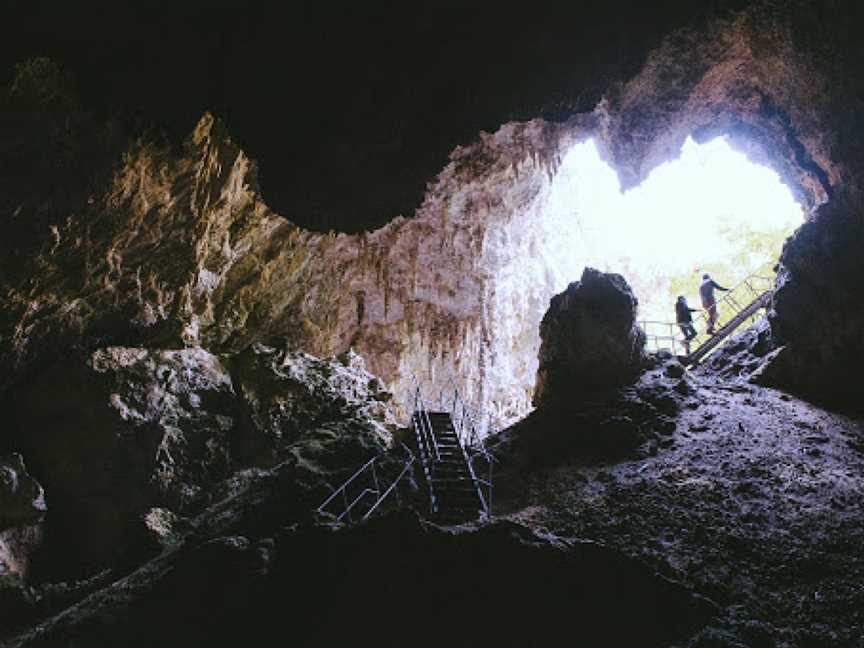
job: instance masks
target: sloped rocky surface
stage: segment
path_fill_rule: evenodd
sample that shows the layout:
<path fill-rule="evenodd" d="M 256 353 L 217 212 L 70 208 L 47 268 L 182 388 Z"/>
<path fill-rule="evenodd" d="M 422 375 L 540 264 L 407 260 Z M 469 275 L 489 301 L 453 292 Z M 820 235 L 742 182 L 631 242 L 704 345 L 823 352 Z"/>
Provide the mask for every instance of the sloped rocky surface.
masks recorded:
<path fill-rule="evenodd" d="M 632 385 L 593 393 L 590 399 L 570 398 L 540 406 L 526 418 L 496 435 L 489 444 L 495 458 L 495 496 L 509 508 L 516 502 L 526 503 L 529 490 L 525 477 L 536 471 L 545 471 L 563 461 L 579 464 L 620 461 L 640 457 L 652 456 L 671 446 L 677 418 L 697 390 L 692 375 L 669 353 L 650 355 L 644 360 L 645 368 Z"/>
<path fill-rule="evenodd" d="M 480 528 L 440 529 L 409 515 L 390 516 L 363 527 L 341 531 L 319 526 L 280 526 L 286 496 L 277 497 L 276 486 L 283 488 L 290 469 L 284 466 L 206 514 L 212 539 L 188 537 L 185 547 L 167 552 L 128 576 L 35 628 L 7 641 L 9 646 L 64 646 L 70 643 L 137 646 L 234 645 L 239 641 L 266 641 L 284 635 L 299 645 L 344 645 L 345 641 L 389 645 L 476 645 L 488 642 L 514 646 L 555 640 L 574 632 L 585 646 L 615 645 L 634 640 L 645 646 L 660 646 L 693 633 L 715 613 L 713 604 L 613 551 L 595 543 L 536 535 L 520 525 L 499 522 Z"/>
<path fill-rule="evenodd" d="M 864 428 L 862 422 L 827 412 L 781 392 L 743 383 L 735 384 L 704 371 L 688 378 L 692 392 L 684 399 L 657 451 L 637 454 L 627 460 L 598 460 L 575 444 L 549 457 L 545 469 L 522 477 L 512 504 L 502 501 L 507 492 L 499 488 L 499 507 L 515 507 L 511 517 L 540 531 L 597 540 L 655 567 L 659 572 L 683 581 L 724 608 L 718 619 L 683 645 L 701 648 L 712 646 L 832 646 L 858 648 L 864 635 L 864 587 L 864 564 L 859 549 L 864 520 L 862 501 L 864 465 Z"/>

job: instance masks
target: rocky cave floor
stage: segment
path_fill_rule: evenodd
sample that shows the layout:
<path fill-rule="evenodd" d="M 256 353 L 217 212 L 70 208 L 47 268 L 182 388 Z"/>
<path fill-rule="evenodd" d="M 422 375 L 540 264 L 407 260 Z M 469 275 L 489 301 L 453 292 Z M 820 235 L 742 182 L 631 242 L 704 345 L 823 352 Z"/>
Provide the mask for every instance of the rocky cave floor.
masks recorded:
<path fill-rule="evenodd" d="M 831 413 L 778 391 L 745 383 L 730 383 L 703 370 L 689 373 L 692 392 L 683 402 L 673 431 L 669 428 L 645 457 L 586 466 L 577 456 L 571 463 L 533 474 L 526 482 L 528 502 L 506 516 L 541 533 L 595 540 L 654 567 L 658 572 L 683 583 L 720 605 L 723 614 L 689 643 L 693 646 L 864 646 L 864 482 L 864 429 L 861 422 Z"/>
<path fill-rule="evenodd" d="M 653 358 L 634 384 L 605 394 L 606 400 L 575 403 L 564 414 L 539 407 L 532 415 L 487 441 L 497 459 L 493 520 L 443 528 L 421 519 L 428 504 L 419 473 L 401 488 L 389 511 L 366 524 L 340 526 L 309 513 L 321 500 L 320 477 L 339 484 L 376 445 L 386 409 L 378 386 L 354 355 L 331 363 L 259 345 L 235 365 L 236 382 L 261 429 L 253 446 L 286 458 L 267 468 L 243 469 L 212 485 L 208 508 L 174 515 L 164 511 L 152 530 L 161 545 L 128 554 L 131 560 L 83 580 L 0 586 L 0 646 L 38 648 L 77 646 L 233 646 L 242 641 L 258 643 L 289 628 L 293 645 L 404 645 L 409 634 L 414 645 L 548 646 L 565 639 L 583 646 L 677 646 L 681 648 L 799 648 L 864 646 L 864 424 L 708 366 L 687 373 L 672 357 Z M 149 371 L 114 368 L 120 378 L 108 384 L 124 393 L 161 394 L 168 388 L 153 379 L 177 354 L 143 354 Z M 298 437 L 265 444 L 267 424 L 285 423 L 290 415 L 303 429 Z M 216 398 L 202 399 L 195 407 L 212 408 Z M 189 387 L 179 381 L 170 389 L 183 394 Z M 85 547 L 90 535 L 68 538 Z"/>

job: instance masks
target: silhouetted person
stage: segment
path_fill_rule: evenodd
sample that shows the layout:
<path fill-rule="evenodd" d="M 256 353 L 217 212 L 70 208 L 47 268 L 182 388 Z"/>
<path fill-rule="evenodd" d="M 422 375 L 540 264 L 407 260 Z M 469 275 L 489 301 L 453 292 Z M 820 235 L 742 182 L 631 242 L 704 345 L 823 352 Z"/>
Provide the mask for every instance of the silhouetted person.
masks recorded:
<path fill-rule="evenodd" d="M 707 332 L 712 335 L 715 333 L 714 329 L 717 319 L 717 314 L 716 301 L 714 293 L 715 289 L 722 291 L 729 291 L 729 289 L 722 287 L 711 279 L 710 275 L 706 273 L 703 276 L 703 280 L 700 286 L 699 291 L 703 307 L 708 313 L 708 323 Z"/>
<path fill-rule="evenodd" d="M 678 296 L 675 306 L 676 316 L 676 321 L 685 338 L 684 342 L 686 354 L 690 355 L 690 341 L 696 337 L 697 333 L 692 324 L 692 313 L 698 311 L 698 309 L 693 309 L 689 307 L 684 296 Z"/>

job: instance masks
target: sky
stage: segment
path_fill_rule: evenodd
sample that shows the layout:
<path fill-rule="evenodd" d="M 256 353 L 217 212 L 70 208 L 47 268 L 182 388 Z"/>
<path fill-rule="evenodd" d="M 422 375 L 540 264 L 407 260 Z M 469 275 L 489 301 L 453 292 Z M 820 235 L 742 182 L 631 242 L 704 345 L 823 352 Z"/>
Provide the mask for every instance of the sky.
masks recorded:
<path fill-rule="evenodd" d="M 655 168 L 642 184 L 622 194 L 617 176 L 610 166 L 601 160 L 592 139 L 576 145 L 565 157 L 553 182 L 548 210 L 552 230 L 560 237 L 563 248 L 557 256 L 561 258 L 560 289 L 578 278 L 586 265 L 624 274 L 640 299 L 640 318 L 671 320 L 666 292 L 655 289 L 656 295 L 640 293 L 640 285 L 658 285 L 667 276 L 697 270 L 702 266 L 729 256 L 733 251 L 720 233 L 720 228 L 745 224 L 757 229 L 795 228 L 803 222 L 803 210 L 773 170 L 750 162 L 745 155 L 732 149 L 722 136 L 700 146 L 688 137 L 679 157 Z"/>

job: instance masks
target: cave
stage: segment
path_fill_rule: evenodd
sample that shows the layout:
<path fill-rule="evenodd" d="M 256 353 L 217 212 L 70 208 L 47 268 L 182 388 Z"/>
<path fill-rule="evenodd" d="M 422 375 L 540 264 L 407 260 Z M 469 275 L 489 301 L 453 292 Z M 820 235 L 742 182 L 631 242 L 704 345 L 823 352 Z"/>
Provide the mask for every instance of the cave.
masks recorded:
<path fill-rule="evenodd" d="M 369 3 L 350 9 L 312 3 L 189 3 L 171 9 L 134 1 L 84 8 L 13 2 L 6 11 L 17 32 L 0 45 L 0 408 L 0 641 L 11 646 L 228 645 L 278 635 L 299 645 L 403 644 L 650 646 L 862 646 L 864 561 L 859 551 L 864 489 L 864 428 L 859 367 L 864 360 L 861 214 L 862 12 L 856 3 L 753 0 L 672 1 L 505 8 L 497 3 Z M 770 265 L 769 283 L 720 322 L 717 336 L 696 338 L 697 353 L 652 333 L 647 319 L 679 335 L 671 301 L 680 288 L 694 304 L 703 272 L 739 285 L 753 270 Z M 651 183 L 699 154 L 750 165 L 727 186 L 716 176 L 700 189 L 693 174 L 666 184 L 707 204 L 676 203 L 674 220 L 651 219 Z M 765 226 L 773 238 L 767 257 L 694 246 L 695 259 L 675 260 L 666 251 L 725 231 L 741 239 Z M 730 200 L 749 202 L 753 212 L 709 230 L 680 225 L 690 212 L 722 214 Z M 784 217 L 742 186 L 782 197 Z M 618 240 L 647 241 L 659 229 L 652 256 Z"/>

